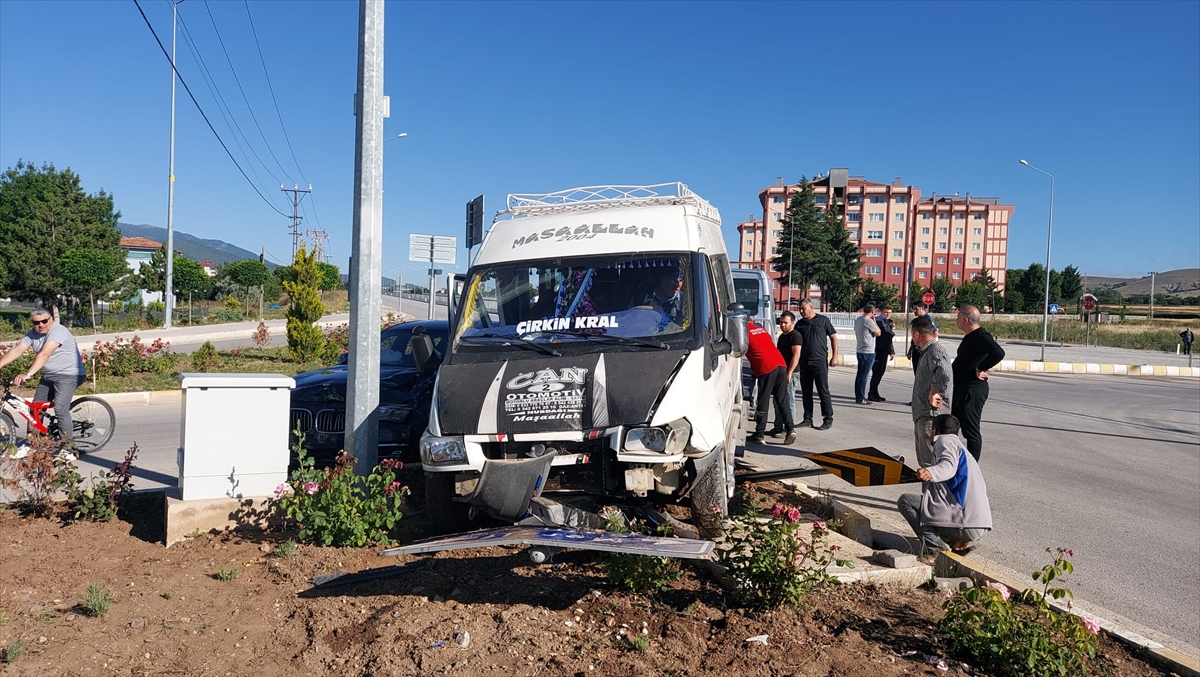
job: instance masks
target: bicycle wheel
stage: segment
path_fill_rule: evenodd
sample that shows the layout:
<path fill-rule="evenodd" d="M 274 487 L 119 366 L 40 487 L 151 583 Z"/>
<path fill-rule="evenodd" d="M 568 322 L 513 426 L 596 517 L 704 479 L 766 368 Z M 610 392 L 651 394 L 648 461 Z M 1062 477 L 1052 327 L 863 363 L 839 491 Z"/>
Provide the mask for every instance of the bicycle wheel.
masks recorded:
<path fill-rule="evenodd" d="M 5 411 L 0 413 L 0 453 L 11 444 L 19 444 L 24 441 L 14 420 L 9 413 Z"/>
<path fill-rule="evenodd" d="M 115 415 L 111 406 L 103 399 L 88 396 L 74 400 L 70 409 L 73 431 L 73 441 L 80 453 L 84 454 L 97 452 L 110 441 L 115 431 Z"/>

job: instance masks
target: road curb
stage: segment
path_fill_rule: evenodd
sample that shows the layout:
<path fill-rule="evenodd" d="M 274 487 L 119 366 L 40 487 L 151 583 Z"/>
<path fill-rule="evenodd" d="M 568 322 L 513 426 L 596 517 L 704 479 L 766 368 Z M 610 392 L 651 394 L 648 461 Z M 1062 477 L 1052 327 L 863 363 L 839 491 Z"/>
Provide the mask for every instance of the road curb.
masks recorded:
<path fill-rule="evenodd" d="M 992 368 L 991 372 L 1097 375 L 1143 376 L 1200 378 L 1200 367 L 1188 367 L 1169 365 L 1139 365 L 1068 362 L 1047 362 L 1024 360 L 1002 360 L 1001 363 Z M 888 363 L 888 369 L 899 369 L 912 370 L 910 359 L 903 357 L 896 357 Z M 851 367 L 857 366 L 857 359 L 854 355 L 839 354 L 838 366 Z"/>
<path fill-rule="evenodd" d="M 1200 659 L 1164 645 L 1147 635 L 1157 635 L 1176 643 L 1183 643 L 1124 618 L 1119 622 L 1112 620 L 1117 614 L 1102 608 L 1088 605 L 1089 609 L 1083 609 L 1084 603 L 1076 603 L 1072 609 L 1059 600 L 1052 600 L 1050 605 L 1060 612 L 1078 615 L 1085 613 L 1095 617 L 1106 634 L 1125 645 L 1144 652 L 1147 658 L 1162 667 L 1184 677 L 1200 677 Z M 1017 592 L 1032 588 L 1026 583 L 1028 577 L 1007 569 L 973 560 L 970 556 L 960 556 L 948 551 L 942 551 L 935 564 L 935 573 L 939 576 L 966 576 L 977 582 L 994 582 L 1001 583 Z"/>
<path fill-rule="evenodd" d="M 120 393 L 101 393 L 93 395 L 113 405 L 153 405 L 176 404 L 180 403 L 182 395 L 182 390 L 169 390 L 167 391 L 144 391 Z"/>

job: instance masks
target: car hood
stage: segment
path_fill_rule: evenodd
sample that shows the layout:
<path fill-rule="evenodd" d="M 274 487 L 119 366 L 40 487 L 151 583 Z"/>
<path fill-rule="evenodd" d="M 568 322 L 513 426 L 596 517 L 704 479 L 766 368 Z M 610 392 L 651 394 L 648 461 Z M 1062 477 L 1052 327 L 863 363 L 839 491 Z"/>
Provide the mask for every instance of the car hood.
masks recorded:
<path fill-rule="evenodd" d="M 613 426 L 646 424 L 652 417 L 654 409 L 686 356 L 683 350 L 596 353 L 570 357 L 521 357 L 501 362 L 446 364 L 441 366 L 437 397 L 439 420 L 443 434 L 501 434 L 587 430 Z"/>
<path fill-rule="evenodd" d="M 348 369 L 347 365 L 336 365 L 328 368 L 302 373 L 295 377 L 295 387 L 292 392 L 292 400 L 308 402 L 314 401 L 321 402 L 338 401 L 343 403 L 346 399 Z M 409 400 L 413 394 L 411 391 L 423 380 L 431 380 L 431 375 L 422 376 L 416 369 L 403 367 L 383 367 L 380 371 L 380 404 L 396 401 Z"/>

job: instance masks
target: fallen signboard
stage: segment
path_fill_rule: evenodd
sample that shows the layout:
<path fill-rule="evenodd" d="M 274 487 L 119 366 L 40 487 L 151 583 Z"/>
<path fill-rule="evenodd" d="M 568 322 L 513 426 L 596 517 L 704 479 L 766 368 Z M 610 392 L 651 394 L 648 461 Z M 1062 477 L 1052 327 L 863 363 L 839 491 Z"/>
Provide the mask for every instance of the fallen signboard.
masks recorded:
<path fill-rule="evenodd" d="M 716 545 L 711 541 L 615 533 L 592 529 L 563 528 L 530 526 L 513 526 L 481 530 L 420 540 L 410 544 L 380 551 L 380 555 L 405 555 L 430 553 L 448 550 L 511 545 L 528 545 L 559 549 L 579 549 L 663 557 L 698 559 L 707 557 Z"/>

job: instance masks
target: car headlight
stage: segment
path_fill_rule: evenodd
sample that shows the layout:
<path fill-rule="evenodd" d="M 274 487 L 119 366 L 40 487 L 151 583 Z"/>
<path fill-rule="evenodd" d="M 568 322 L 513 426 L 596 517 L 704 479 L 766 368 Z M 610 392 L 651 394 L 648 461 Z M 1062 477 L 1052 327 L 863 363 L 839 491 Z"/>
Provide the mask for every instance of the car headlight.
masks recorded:
<path fill-rule="evenodd" d="M 447 465 L 467 462 L 467 456 L 463 437 L 444 437 L 436 436 L 427 432 L 422 435 L 420 442 L 420 454 L 423 463 L 434 465 Z"/>
<path fill-rule="evenodd" d="M 683 418 L 661 427 L 652 427 L 632 428 L 626 432 L 623 448 L 625 452 L 640 453 L 665 453 L 671 455 L 682 453 L 686 448 L 691 432 L 690 424 Z"/>

